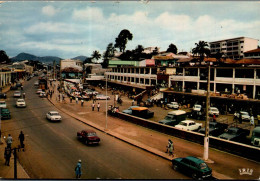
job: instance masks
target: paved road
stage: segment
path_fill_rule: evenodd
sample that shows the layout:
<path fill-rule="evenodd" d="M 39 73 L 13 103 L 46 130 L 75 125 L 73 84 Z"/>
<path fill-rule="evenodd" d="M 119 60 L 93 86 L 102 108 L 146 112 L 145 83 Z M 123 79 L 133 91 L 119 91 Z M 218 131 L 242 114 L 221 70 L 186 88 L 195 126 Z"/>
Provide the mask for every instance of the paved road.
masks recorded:
<path fill-rule="evenodd" d="M 11 133 L 15 140 L 13 146 L 18 145 L 18 136 L 20 131 L 23 130 L 26 136 L 25 144 L 26 148 L 25 152 L 19 152 L 18 155 L 21 163 L 31 178 L 35 179 L 50 178 L 58 179 L 59 178 L 74 178 L 74 168 L 78 159 L 82 159 L 83 174 L 82 179 L 94 179 L 98 178 L 105 179 L 113 179 L 117 178 L 128 179 L 174 179 L 189 178 L 179 173 L 173 171 L 169 162 L 163 159 L 109 136 L 102 132 L 96 131 L 101 138 L 101 142 L 99 146 L 87 146 L 77 140 L 76 135 L 76 131 L 89 127 L 84 124 L 62 113 L 63 119 L 61 123 L 51 123 L 45 119 L 46 112 L 50 110 L 56 110 L 56 108 L 45 99 L 39 98 L 33 85 L 36 78 L 32 79 L 24 85 L 26 97 L 27 108 L 15 108 L 15 99 L 12 98 L 13 90 L 8 93 L 7 103 L 12 115 L 12 119 L 4 121 L 2 125 L 3 136 Z"/>

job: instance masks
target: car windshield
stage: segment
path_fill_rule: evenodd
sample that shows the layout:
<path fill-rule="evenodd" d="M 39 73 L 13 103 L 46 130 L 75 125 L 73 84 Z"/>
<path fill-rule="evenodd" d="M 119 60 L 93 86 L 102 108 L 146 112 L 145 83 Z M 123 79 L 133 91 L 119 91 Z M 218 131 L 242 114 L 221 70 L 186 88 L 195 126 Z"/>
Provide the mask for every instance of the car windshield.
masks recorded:
<path fill-rule="evenodd" d="M 18 91 L 16 91 L 15 94 L 20 94 L 20 92 Z"/>
<path fill-rule="evenodd" d="M 96 136 L 96 133 L 94 132 L 90 132 L 92 133 L 88 133 L 88 136 Z"/>
<path fill-rule="evenodd" d="M 55 116 L 59 116 L 59 113 L 52 113 L 49 115 Z"/>
<path fill-rule="evenodd" d="M 201 170 L 208 168 L 207 167 L 206 163 L 201 163 L 199 166 Z"/>
<path fill-rule="evenodd" d="M 211 111 L 217 111 L 215 112 L 219 111 L 215 108 L 211 108 Z"/>
<path fill-rule="evenodd" d="M 230 134 L 236 134 L 237 131 L 232 129 L 228 129 L 227 133 Z"/>
<path fill-rule="evenodd" d="M 168 120 L 172 120 L 173 116 L 168 115 L 163 119 Z"/>
<path fill-rule="evenodd" d="M 24 102 L 24 100 L 19 100 L 16 102 Z"/>
<path fill-rule="evenodd" d="M 250 115 L 246 112 L 241 112 L 242 115 Z"/>
<path fill-rule="evenodd" d="M 195 105 L 195 108 L 201 108 L 201 106 L 199 105 Z"/>
<path fill-rule="evenodd" d="M 187 126 L 187 123 L 183 122 L 179 122 L 181 123 L 178 125 Z"/>
<path fill-rule="evenodd" d="M 214 124 L 209 124 L 210 129 L 211 128 L 215 128 L 217 126 Z"/>

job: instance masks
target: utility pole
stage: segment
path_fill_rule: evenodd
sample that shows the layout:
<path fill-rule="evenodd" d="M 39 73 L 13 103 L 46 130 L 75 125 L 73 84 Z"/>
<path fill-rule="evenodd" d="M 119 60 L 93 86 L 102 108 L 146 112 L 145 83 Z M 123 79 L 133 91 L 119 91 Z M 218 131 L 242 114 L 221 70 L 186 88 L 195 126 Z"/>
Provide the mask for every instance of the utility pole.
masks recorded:
<path fill-rule="evenodd" d="M 14 151 L 13 155 L 14 153 L 14 179 L 17 179 L 17 154 L 16 149 L 18 148 L 14 148 L 13 151 Z"/>
<path fill-rule="evenodd" d="M 53 79 L 55 79 L 56 69 L 56 61 L 54 59 L 53 64 Z"/>
<path fill-rule="evenodd" d="M 107 129 L 107 113 L 108 109 L 107 104 L 107 97 L 106 99 L 106 122 L 105 129 Z M 107 96 L 107 75 L 105 73 L 106 81 L 106 98 Z"/>
<path fill-rule="evenodd" d="M 209 142 L 209 115 L 208 111 L 209 113 L 210 101 L 210 63 L 208 66 L 208 74 L 207 85 L 207 89 L 206 106 L 206 116 L 205 129 L 204 146 L 204 153 L 203 158 L 206 162 L 208 160 L 208 156 Z"/>

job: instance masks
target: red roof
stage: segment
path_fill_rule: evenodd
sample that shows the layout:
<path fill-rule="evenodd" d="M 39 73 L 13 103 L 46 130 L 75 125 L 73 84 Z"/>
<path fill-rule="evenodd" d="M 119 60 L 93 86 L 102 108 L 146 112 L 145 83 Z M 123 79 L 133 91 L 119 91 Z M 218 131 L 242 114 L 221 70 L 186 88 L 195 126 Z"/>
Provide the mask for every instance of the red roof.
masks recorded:
<path fill-rule="evenodd" d="M 259 48 L 245 52 L 244 53 L 244 54 L 249 53 L 256 53 L 260 52 L 260 48 Z"/>
<path fill-rule="evenodd" d="M 249 59 L 245 58 L 247 59 L 243 59 L 236 61 L 236 64 L 255 64 L 260 65 L 260 59 Z"/>

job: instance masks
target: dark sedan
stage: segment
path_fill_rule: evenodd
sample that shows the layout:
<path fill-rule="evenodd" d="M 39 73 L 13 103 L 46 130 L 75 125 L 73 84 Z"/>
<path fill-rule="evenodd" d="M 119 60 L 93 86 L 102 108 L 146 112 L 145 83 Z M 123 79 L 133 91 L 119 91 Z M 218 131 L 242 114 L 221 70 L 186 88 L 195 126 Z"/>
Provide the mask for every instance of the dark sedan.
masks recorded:
<path fill-rule="evenodd" d="M 209 122 L 209 135 L 212 136 L 218 136 L 223 133 L 227 126 L 227 125 L 222 124 L 217 122 Z M 205 126 L 203 129 L 202 127 L 199 131 L 199 133 L 205 134 Z"/>
<path fill-rule="evenodd" d="M 232 141 L 244 142 L 246 138 L 247 134 L 243 129 L 234 127 L 232 127 L 228 128 L 225 132 L 226 133 L 224 133 L 217 137 L 219 137 L 219 138 L 227 140 Z"/>
<path fill-rule="evenodd" d="M 5 93 L 0 93 L 0 99 L 6 99 L 7 97 Z"/>
<path fill-rule="evenodd" d="M 212 178 L 212 169 L 208 167 L 208 165 L 202 160 L 198 158 L 190 156 L 183 158 L 177 158 L 172 160 L 172 165 L 174 170 L 178 170 L 185 174 L 189 175 L 190 176 L 194 179 L 207 179 Z"/>

